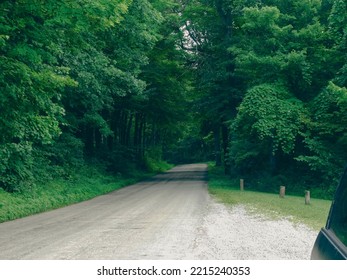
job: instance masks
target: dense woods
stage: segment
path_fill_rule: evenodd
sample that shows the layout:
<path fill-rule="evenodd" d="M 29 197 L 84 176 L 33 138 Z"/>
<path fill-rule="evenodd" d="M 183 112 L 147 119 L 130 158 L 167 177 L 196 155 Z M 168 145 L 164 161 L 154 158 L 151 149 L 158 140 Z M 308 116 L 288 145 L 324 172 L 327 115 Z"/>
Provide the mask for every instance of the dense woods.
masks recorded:
<path fill-rule="evenodd" d="M 343 0 L 99 0 L 29 0 L 3 0 L 0 4 L 0 187 L 9 192 L 21 191 L 47 179 L 66 178 L 86 165 L 101 166 L 107 173 L 122 174 L 137 169 L 149 168 L 164 159 L 175 163 L 214 160 L 231 176 L 248 178 L 255 187 L 269 189 L 284 183 L 299 191 L 311 187 L 321 196 L 327 196 L 333 191 L 347 157 L 347 3 Z"/>

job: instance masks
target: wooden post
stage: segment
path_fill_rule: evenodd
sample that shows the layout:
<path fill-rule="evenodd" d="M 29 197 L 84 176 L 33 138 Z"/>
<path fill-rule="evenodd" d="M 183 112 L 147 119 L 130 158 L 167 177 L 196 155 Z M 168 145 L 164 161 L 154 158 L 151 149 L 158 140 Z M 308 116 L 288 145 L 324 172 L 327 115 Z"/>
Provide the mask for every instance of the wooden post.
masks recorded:
<path fill-rule="evenodd" d="M 280 198 L 284 198 L 285 196 L 285 186 L 280 186 L 280 195 L 279 193 Z"/>
<path fill-rule="evenodd" d="M 244 191 L 244 179 L 240 179 L 240 191 Z"/>
<path fill-rule="evenodd" d="M 305 193 L 305 205 L 309 205 L 310 203 L 310 191 L 306 190 Z"/>

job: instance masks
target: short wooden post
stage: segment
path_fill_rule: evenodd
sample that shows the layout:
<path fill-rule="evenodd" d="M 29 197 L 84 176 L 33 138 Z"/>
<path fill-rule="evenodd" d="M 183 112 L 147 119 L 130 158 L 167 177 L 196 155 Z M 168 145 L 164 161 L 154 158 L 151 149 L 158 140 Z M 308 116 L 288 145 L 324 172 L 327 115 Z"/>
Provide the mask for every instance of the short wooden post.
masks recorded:
<path fill-rule="evenodd" d="M 244 179 L 240 179 L 240 191 L 244 191 Z"/>
<path fill-rule="evenodd" d="M 306 190 L 305 193 L 305 205 L 309 205 L 310 203 L 310 191 Z"/>
<path fill-rule="evenodd" d="M 279 193 L 280 198 L 284 198 L 285 196 L 285 186 L 280 186 L 280 195 Z"/>

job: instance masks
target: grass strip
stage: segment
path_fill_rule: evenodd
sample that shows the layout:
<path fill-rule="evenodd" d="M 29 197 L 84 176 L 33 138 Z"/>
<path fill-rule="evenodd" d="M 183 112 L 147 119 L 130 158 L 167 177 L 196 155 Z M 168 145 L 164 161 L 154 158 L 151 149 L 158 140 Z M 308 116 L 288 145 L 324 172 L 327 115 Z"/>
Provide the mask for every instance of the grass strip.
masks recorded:
<path fill-rule="evenodd" d="M 237 205 L 241 204 L 246 206 L 247 210 L 253 213 L 261 214 L 275 220 L 278 219 L 288 219 L 294 223 L 302 223 L 314 230 L 318 230 L 325 225 L 331 204 L 331 201 L 327 200 L 311 198 L 311 203 L 305 206 L 304 195 L 302 197 L 285 195 L 285 198 L 280 198 L 278 194 L 259 192 L 247 190 L 247 185 L 245 185 L 245 190 L 240 192 L 239 181 L 237 180 L 233 180 L 223 174 L 223 170 L 210 164 L 209 167 L 209 192 L 217 198 L 217 200 L 229 205 Z"/>
<path fill-rule="evenodd" d="M 109 175 L 94 168 L 90 168 L 86 167 L 81 170 L 68 179 L 56 179 L 49 181 L 44 184 L 38 185 L 29 190 L 19 193 L 9 193 L 0 188 L 0 223 L 3 222 L 55 209 L 94 198 L 94 197 L 108 193 L 121 188 L 135 183 L 172 167 L 171 165 L 161 165 L 161 169 L 152 172 L 134 171 L 126 177 Z"/>

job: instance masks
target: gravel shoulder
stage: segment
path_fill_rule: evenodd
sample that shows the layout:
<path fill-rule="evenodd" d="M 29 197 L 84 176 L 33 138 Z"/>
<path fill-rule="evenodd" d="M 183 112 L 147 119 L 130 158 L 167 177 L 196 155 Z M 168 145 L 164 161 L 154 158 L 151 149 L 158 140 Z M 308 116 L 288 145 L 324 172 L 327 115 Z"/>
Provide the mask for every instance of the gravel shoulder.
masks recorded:
<path fill-rule="evenodd" d="M 312 230 L 304 225 L 294 224 L 288 220 L 284 219 L 280 220 L 271 220 L 267 217 L 262 215 L 250 214 L 243 205 L 239 205 L 231 207 L 218 203 L 212 200 L 210 204 L 199 233 L 196 246 L 197 249 L 195 257 L 199 259 L 224 259 L 247 260 L 304 260 L 309 259 L 318 232 Z"/>
<path fill-rule="evenodd" d="M 229 207 L 218 202 L 208 194 L 206 176 L 208 167 L 204 164 L 181 165 L 163 174 L 157 175 L 151 179 L 96 198 L 88 201 L 48 212 L 0 224 L 0 259 L 58 259 L 129 260 L 133 259 L 170 260 L 179 260 L 183 259 L 198 260 L 202 259 L 275 260 L 279 259 L 292 260 L 308 259 L 317 233 L 301 225 L 295 225 L 286 220 L 274 221 L 262 216 L 251 214 L 242 206 Z"/>

